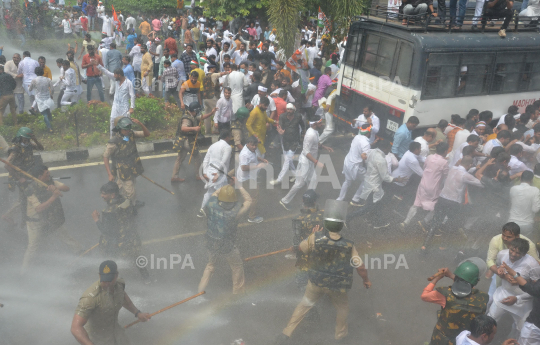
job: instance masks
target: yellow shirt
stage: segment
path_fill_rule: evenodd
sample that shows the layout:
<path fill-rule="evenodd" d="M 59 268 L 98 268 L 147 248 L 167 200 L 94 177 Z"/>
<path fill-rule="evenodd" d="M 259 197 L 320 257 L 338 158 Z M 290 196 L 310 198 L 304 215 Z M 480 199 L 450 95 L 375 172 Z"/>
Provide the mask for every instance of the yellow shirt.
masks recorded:
<path fill-rule="evenodd" d="M 148 76 L 149 75 L 150 75 L 153 69 L 152 55 L 148 52 L 147 53 L 143 55 L 141 66 L 141 73 L 144 75 L 148 70 L 149 72 Z"/>
<path fill-rule="evenodd" d="M 145 36 L 146 36 L 150 33 L 151 29 L 151 25 L 148 22 L 144 21 L 140 24 L 139 29 L 141 30 L 141 34 Z"/>
<path fill-rule="evenodd" d="M 51 81 L 52 79 L 52 75 L 51 71 L 49 67 L 45 66 L 44 69 L 44 75 L 42 76 L 49 78 Z"/>
<path fill-rule="evenodd" d="M 198 74 L 198 81 L 200 84 L 200 90 L 202 91 L 204 90 L 203 86 L 203 82 L 205 75 L 204 71 L 202 69 L 198 68 L 194 69 L 191 71 L 196 71 Z"/>
<path fill-rule="evenodd" d="M 487 141 L 494 139 L 498 138 L 497 137 L 497 134 L 495 133 L 490 134 L 487 138 L 486 141 L 487 144 Z"/>
<path fill-rule="evenodd" d="M 275 123 L 274 119 L 268 118 L 266 111 L 262 111 L 257 105 L 250 113 L 250 115 L 246 123 L 246 127 L 251 136 L 252 135 L 257 136 L 260 141 L 258 148 L 261 154 L 266 153 L 264 145 L 266 134 L 266 123 Z"/>

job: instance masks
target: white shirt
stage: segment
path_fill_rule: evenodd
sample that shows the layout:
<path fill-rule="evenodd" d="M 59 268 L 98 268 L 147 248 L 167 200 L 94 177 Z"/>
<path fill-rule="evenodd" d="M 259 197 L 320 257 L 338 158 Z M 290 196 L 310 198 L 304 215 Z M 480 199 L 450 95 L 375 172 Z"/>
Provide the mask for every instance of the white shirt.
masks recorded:
<path fill-rule="evenodd" d="M 423 176 L 423 170 L 421 166 L 420 167 L 419 157 L 410 151 L 407 151 L 399 162 L 398 168 L 392 172 L 392 177 L 396 178 L 401 177 L 406 177 L 407 181 L 403 182 L 393 182 L 400 186 L 404 186 L 407 184 L 409 178 L 414 174 L 416 174 L 421 177 Z"/>
<path fill-rule="evenodd" d="M 218 56 L 218 54 L 216 50 L 214 50 L 216 49 L 212 47 L 207 49 L 206 50 L 206 57 L 209 57 L 210 55 L 214 55 L 214 56 L 217 60 Z"/>
<path fill-rule="evenodd" d="M 29 57 L 26 57 L 19 63 L 18 68 L 18 74 L 23 74 L 23 85 L 29 85 L 31 81 L 37 77 L 35 73 L 35 67 L 39 67 L 39 63 L 35 60 Z"/>
<path fill-rule="evenodd" d="M 468 142 L 465 142 L 460 145 L 457 151 L 453 152 L 453 154 L 450 158 L 452 159 L 449 159 L 449 167 L 454 166 L 455 166 L 458 161 L 463 158 L 463 149 L 467 146 L 469 146 Z"/>
<path fill-rule="evenodd" d="M 231 61 L 235 63 L 237 65 L 239 65 L 242 61 L 247 60 L 248 54 L 247 50 L 242 53 L 240 50 L 236 50 L 232 55 L 231 57 Z"/>
<path fill-rule="evenodd" d="M 522 291 L 518 285 L 511 285 L 508 281 L 501 279 L 501 284 L 495 291 L 493 295 L 493 302 L 496 306 L 524 318 L 532 309 L 532 298 L 529 294 Z M 518 273 L 525 279 L 531 278 L 531 274 L 540 267 L 537 260 L 528 254 L 525 255 L 520 259 L 514 262 L 510 262 L 509 249 L 504 249 L 497 254 L 496 266 L 500 266 L 504 262 L 511 268 Z M 517 296 L 517 302 L 513 305 L 508 306 L 501 303 L 502 300 L 511 296 Z"/>
<path fill-rule="evenodd" d="M 287 100 L 286 98 L 287 103 L 294 103 L 295 101 L 295 100 L 292 96 L 288 90 L 287 93 Z M 283 89 L 279 88 L 275 90 L 270 94 L 271 97 L 274 96 L 278 97 L 279 96 L 279 92 Z"/>
<path fill-rule="evenodd" d="M 414 141 L 420 143 L 421 147 L 421 151 L 419 156 L 421 160 L 422 163 L 425 162 L 425 158 L 426 160 L 428 153 L 429 155 L 429 143 L 422 137 L 418 137 L 414 139 Z"/>
<path fill-rule="evenodd" d="M 103 16 L 98 16 L 103 20 L 102 29 L 102 34 L 104 31 L 107 35 L 108 36 L 112 36 L 111 24 L 112 20 L 111 18 L 105 15 L 101 15 Z"/>
<path fill-rule="evenodd" d="M 526 170 L 532 171 L 532 169 L 528 168 L 526 164 L 519 160 L 516 156 L 512 155 L 511 156 L 509 163 L 508 162 L 509 172 L 510 176 Z"/>
<path fill-rule="evenodd" d="M 450 167 L 450 169 L 442 190 L 440 196 L 448 200 L 456 202 L 461 204 L 464 200 L 465 191 L 467 184 L 473 185 L 478 187 L 483 188 L 483 186 L 480 181 L 466 171 L 462 165 L 458 166 Z"/>
<path fill-rule="evenodd" d="M 533 224 L 535 213 L 540 210 L 540 190 L 537 188 L 526 183 L 522 183 L 519 185 L 513 186 L 510 190 L 510 213 L 508 222 L 514 222 L 521 226 Z"/>
<path fill-rule="evenodd" d="M 469 130 L 463 129 L 464 130 L 459 131 L 456 133 L 453 145 L 452 151 L 456 151 L 459 149 L 460 145 L 467 141 L 468 135 L 469 137 L 471 133 Z"/>
<path fill-rule="evenodd" d="M 268 96 L 267 98 L 269 99 L 269 104 L 266 111 L 267 112 L 267 116 L 270 117 L 272 111 L 276 111 L 276 109 L 277 109 L 274 101 L 273 98 Z M 258 106 L 260 102 L 260 98 L 259 94 L 256 94 L 253 98 L 251 102 L 251 103 L 254 107 Z"/>
<path fill-rule="evenodd" d="M 141 72 L 141 68 L 143 53 L 142 55 L 140 47 L 139 45 L 135 45 L 131 50 L 129 54 L 129 55 L 132 59 L 132 64 L 134 71 Z"/>
<path fill-rule="evenodd" d="M 217 101 L 216 106 L 217 110 L 214 116 L 214 122 L 217 123 L 226 123 L 230 121 L 232 116 L 232 101 L 229 97 L 228 101 L 225 97 L 222 97 Z M 228 170 L 223 170 L 226 171 Z"/>
<path fill-rule="evenodd" d="M 497 139 L 494 139 L 490 140 L 485 144 L 482 152 L 487 155 L 490 155 L 491 152 L 494 147 L 501 146 L 502 148 L 502 143 Z"/>
<path fill-rule="evenodd" d="M 214 184 L 212 181 L 214 177 L 214 173 L 220 175 L 218 179 L 215 184 L 220 185 L 227 182 L 227 177 L 219 172 L 214 168 L 209 165 L 212 164 L 220 169 L 225 172 L 229 172 L 229 163 L 231 155 L 232 149 L 230 145 L 226 141 L 221 139 L 209 147 L 202 164 L 203 168 L 203 173 L 210 179 L 206 184 L 206 188 L 213 186 Z"/>
<path fill-rule="evenodd" d="M 240 168 L 243 166 L 253 166 L 259 164 L 257 156 L 258 154 L 258 149 L 253 153 L 245 144 L 239 155 L 239 163 L 236 174 L 236 178 L 239 182 L 243 182 L 251 179 L 256 180 L 257 176 L 258 169 L 253 169 L 244 171 Z"/>
<path fill-rule="evenodd" d="M 71 67 L 64 72 L 64 79 L 61 81 L 64 86 L 65 84 L 65 91 L 68 92 L 78 92 L 78 89 L 76 83 L 76 79 L 75 72 Z"/>
<path fill-rule="evenodd" d="M 366 136 L 360 134 L 355 136 L 353 140 L 349 151 L 345 158 L 343 172 L 347 179 L 351 180 L 355 180 L 356 174 L 365 174 L 366 170 L 363 164 L 362 153 L 368 153 L 371 148 L 369 140 Z"/>
<path fill-rule="evenodd" d="M 127 29 L 134 28 L 136 27 L 136 19 L 131 16 L 129 16 L 126 20 L 125 24 L 126 22 Z"/>
<path fill-rule="evenodd" d="M 232 71 L 228 76 L 228 85 L 232 90 L 231 97 L 233 104 L 233 113 L 236 113 L 237 110 L 245 105 L 243 98 L 244 84 L 244 74 L 238 71 Z"/>
<path fill-rule="evenodd" d="M 376 138 L 376 134 L 379 132 L 380 126 L 380 121 L 378 117 L 373 113 L 370 116 L 372 120 L 372 128 L 371 132 L 370 143 L 372 144 Z M 356 119 L 355 126 L 356 128 L 360 129 L 362 125 L 367 123 L 367 119 L 364 114 L 362 114 Z"/>
<path fill-rule="evenodd" d="M 314 129 L 310 127 L 306 132 L 305 137 L 304 135 L 303 148 L 301 154 L 303 157 L 307 157 L 307 154 L 311 154 L 311 156 L 315 159 L 319 158 L 318 157 L 319 145 L 319 133 Z"/>
<path fill-rule="evenodd" d="M 309 96 L 306 100 L 306 102 L 301 106 L 304 108 L 310 108 L 312 107 L 312 103 L 315 92 L 314 92 L 309 95 Z M 317 87 L 317 86 L 309 82 L 308 87 L 306 92 L 312 91 L 316 91 Z M 299 86 L 299 79 L 291 84 L 291 86 L 293 89 Z M 332 101 L 329 99 L 331 98 L 333 94 L 331 94 L 327 99 L 327 103 Z"/>
<path fill-rule="evenodd" d="M 135 108 L 135 94 L 132 83 L 126 77 L 124 81 L 121 85 L 119 81 L 115 81 L 116 85 L 115 84 L 116 89 L 115 93 L 112 107 L 111 112 L 111 118 L 114 118 L 126 115 L 130 108 Z M 100 65 L 98 65 L 98 69 L 105 75 L 109 77 L 113 81 L 114 79 L 114 73 L 110 72 Z M 129 113 L 127 115 L 129 118 Z"/>
<path fill-rule="evenodd" d="M 502 115 L 499 120 L 496 127 L 501 124 L 505 124 L 505 117 L 509 114 L 504 114 L 506 115 Z M 515 116 L 514 114 L 514 119 L 516 119 L 516 120 L 520 118 L 521 114 L 516 114 Z"/>
<path fill-rule="evenodd" d="M 310 48 L 306 48 L 308 57 L 308 64 L 310 68 L 314 68 L 313 63 L 314 59 L 316 58 L 319 51 L 320 50 L 316 47 L 308 47 Z"/>
<path fill-rule="evenodd" d="M 456 337 L 456 345 L 480 345 L 480 344 L 468 338 L 468 337 L 471 333 L 470 331 L 464 330 Z"/>
<path fill-rule="evenodd" d="M 71 33 L 72 33 L 71 24 L 70 20 L 63 19 L 62 22 L 64 29 L 64 33 L 68 34 Z"/>
<path fill-rule="evenodd" d="M 387 161 L 385 155 L 379 148 L 368 151 L 367 167 L 364 179 L 364 187 L 360 197 L 360 198 L 366 201 L 368 197 L 373 191 L 373 202 L 375 203 L 382 199 L 384 195 L 384 191 L 382 188 L 382 181 L 389 183 L 393 182 L 393 177 L 389 174 Z"/>

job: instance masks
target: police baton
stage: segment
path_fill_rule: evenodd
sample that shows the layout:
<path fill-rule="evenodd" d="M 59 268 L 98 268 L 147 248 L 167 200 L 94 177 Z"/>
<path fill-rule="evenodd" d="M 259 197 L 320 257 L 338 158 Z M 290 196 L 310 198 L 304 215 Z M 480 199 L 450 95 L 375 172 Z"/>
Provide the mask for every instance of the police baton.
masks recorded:
<path fill-rule="evenodd" d="M 151 314 L 150 315 L 150 316 L 154 316 L 167 310 L 186 302 L 190 300 L 205 294 L 205 291 L 202 291 L 202 292 L 187 298 L 183 300 L 173 304 L 158 311 Z M 138 320 L 136 321 L 131 323 L 123 327 L 126 329 L 140 322 L 140 320 Z"/>
<path fill-rule="evenodd" d="M 215 165 L 212 163 L 210 163 L 210 166 L 215 169 L 220 173 L 226 176 L 229 180 L 234 181 L 234 179 L 226 173 L 221 169 L 220 169 Z"/>
<path fill-rule="evenodd" d="M 174 195 L 174 192 L 173 192 L 169 190 L 152 180 L 146 176 L 142 174 L 139 175 L 152 183 L 157 186 L 173 195 Z"/>
<path fill-rule="evenodd" d="M 7 161 L 1 158 L 0 157 L 0 162 L 2 162 L 23 175 L 33 180 L 39 184 L 46 188 L 48 188 L 49 185 L 48 185 L 42 181 L 31 175 L 23 170 L 19 168 Z"/>
<path fill-rule="evenodd" d="M 251 257 L 244 259 L 245 262 L 250 261 L 254 259 L 270 256 L 290 251 L 293 251 L 294 247 L 291 247 L 284 249 L 268 253 Z"/>

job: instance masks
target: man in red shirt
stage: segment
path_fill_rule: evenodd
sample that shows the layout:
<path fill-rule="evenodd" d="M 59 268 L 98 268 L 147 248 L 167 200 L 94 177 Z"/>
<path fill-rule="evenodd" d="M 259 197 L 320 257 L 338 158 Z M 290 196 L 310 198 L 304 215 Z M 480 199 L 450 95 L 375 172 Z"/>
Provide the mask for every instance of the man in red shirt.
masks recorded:
<path fill-rule="evenodd" d="M 177 43 L 172 33 L 170 33 L 168 38 L 164 41 L 164 47 L 165 49 L 169 49 L 169 53 L 172 55 L 173 54 L 178 54 L 178 50 Z"/>
<path fill-rule="evenodd" d="M 80 18 L 80 20 L 79 18 L 82 28 L 82 36 L 85 37 L 87 32 L 88 32 L 88 19 L 84 13 L 83 12 Z"/>
<path fill-rule="evenodd" d="M 87 101 L 91 101 L 91 94 L 93 86 L 96 85 L 101 102 L 105 102 L 103 91 L 103 87 L 101 79 L 101 73 L 97 67 L 91 63 L 96 60 L 103 67 L 103 63 L 101 57 L 95 53 L 95 49 L 92 45 L 87 45 L 88 54 L 84 55 L 83 58 L 81 68 L 86 69 L 87 81 Z"/>
<path fill-rule="evenodd" d="M 275 117 L 276 124 L 279 120 L 280 115 L 285 112 L 286 112 L 287 106 L 288 106 L 286 100 L 288 95 L 286 90 L 280 90 L 278 96 L 273 98 L 274 102 L 276 106 L 276 119 Z M 291 103 L 290 106 L 294 107 Z"/>

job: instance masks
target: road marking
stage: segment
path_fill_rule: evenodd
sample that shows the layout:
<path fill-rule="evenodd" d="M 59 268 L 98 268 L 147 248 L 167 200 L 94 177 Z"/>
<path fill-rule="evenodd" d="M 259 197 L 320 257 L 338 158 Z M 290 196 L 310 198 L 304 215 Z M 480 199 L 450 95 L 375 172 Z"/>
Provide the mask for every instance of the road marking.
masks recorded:
<path fill-rule="evenodd" d="M 202 235 L 206 233 L 206 231 L 200 231 L 198 232 L 194 232 L 176 235 L 162 238 L 157 238 L 142 242 L 143 245 L 151 244 L 184 238 L 198 236 Z M 272 222 L 286 219 L 294 217 L 296 215 L 286 215 L 281 217 L 271 218 L 264 221 L 263 222 L 263 223 Z M 240 227 L 245 227 L 252 224 L 248 223 L 242 223 L 237 226 Z"/>
<path fill-rule="evenodd" d="M 50 171 L 59 170 L 80 168 L 94 166 L 102 165 L 105 164 L 101 161 L 102 162 L 94 162 L 77 164 L 69 165 L 54 167 L 50 167 L 48 170 Z M 177 153 L 166 153 L 168 154 L 163 154 L 147 156 L 140 157 L 142 161 L 143 160 L 170 157 L 177 156 Z M 2 173 L 4 174 L 0 174 L 0 177 L 7 177 L 9 173 Z M 199 150 L 200 153 L 205 153 L 208 151 L 206 150 Z"/>

